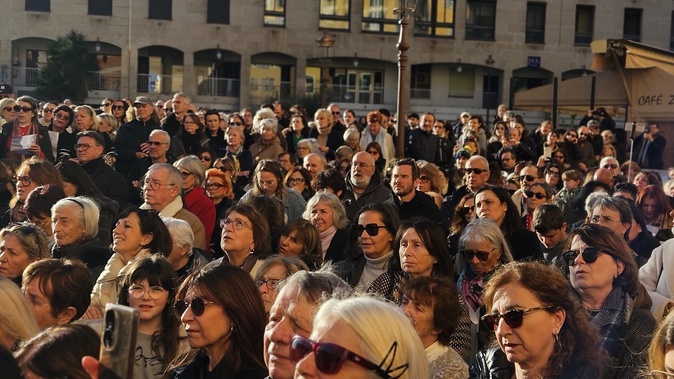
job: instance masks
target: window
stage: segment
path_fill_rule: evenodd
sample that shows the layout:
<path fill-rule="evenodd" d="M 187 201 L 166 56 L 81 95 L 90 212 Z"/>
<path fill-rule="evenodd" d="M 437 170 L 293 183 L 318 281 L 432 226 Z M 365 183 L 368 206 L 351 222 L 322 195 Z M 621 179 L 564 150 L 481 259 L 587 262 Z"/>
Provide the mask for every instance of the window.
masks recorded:
<path fill-rule="evenodd" d="M 29 11 L 50 12 L 50 0 L 26 0 L 25 5 L 25 11 Z"/>
<path fill-rule="evenodd" d="M 495 41 L 495 36 L 496 4 L 495 0 L 467 0 L 466 40 L 472 40 Z"/>
<path fill-rule="evenodd" d="M 285 0 L 265 0 L 264 21 L 264 26 L 279 26 L 281 27 L 285 26 Z"/>
<path fill-rule="evenodd" d="M 350 30 L 350 0 L 320 0 L 319 29 L 325 29 Z"/>
<path fill-rule="evenodd" d="M 415 34 L 422 36 L 429 36 L 450 37 L 454 37 L 454 0 L 419 0 L 415 13 Z"/>
<path fill-rule="evenodd" d="M 88 14 L 91 15 L 112 16 L 112 0 L 88 0 Z"/>
<path fill-rule="evenodd" d="M 399 6 L 399 1 L 393 0 L 363 0 L 363 15 L 362 30 L 365 32 L 373 32 L 398 33 L 398 16 L 392 11 Z"/>
<path fill-rule="evenodd" d="M 475 92 L 475 67 L 465 66 L 460 72 L 454 67 L 449 67 L 449 81 L 448 98 L 474 98 Z"/>
<path fill-rule="evenodd" d="M 577 46 L 589 46 L 592 41 L 593 37 L 594 14 L 595 8 L 594 6 L 582 5 L 577 5 L 576 8 L 575 33 L 574 44 Z"/>
<path fill-rule="evenodd" d="M 418 99 L 431 99 L 431 64 L 420 64 L 418 65 L 411 65 L 411 76 L 410 97 Z"/>
<path fill-rule="evenodd" d="M 546 3 L 539 3 L 529 2 L 527 6 L 525 40 L 526 43 L 539 44 L 545 44 L 545 27 Z"/>
<path fill-rule="evenodd" d="M 625 8 L 624 15 L 623 38 L 634 41 L 640 41 L 641 37 L 641 26 L 642 10 L 634 8 Z"/>
<path fill-rule="evenodd" d="M 230 0 L 208 0 L 207 5 L 207 23 L 214 24 L 229 24 L 230 14 Z"/>
<path fill-rule="evenodd" d="M 148 18 L 158 20 L 172 20 L 172 0 L 149 0 L 149 13 Z"/>

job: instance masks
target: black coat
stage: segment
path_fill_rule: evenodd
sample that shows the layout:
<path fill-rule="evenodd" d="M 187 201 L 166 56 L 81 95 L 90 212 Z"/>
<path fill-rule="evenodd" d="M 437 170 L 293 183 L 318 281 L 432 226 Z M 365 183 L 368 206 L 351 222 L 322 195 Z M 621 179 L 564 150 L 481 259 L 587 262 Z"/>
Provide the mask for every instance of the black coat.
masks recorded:
<path fill-rule="evenodd" d="M 127 183 L 123 175 L 118 172 L 110 166 L 101 158 L 96 159 L 81 165 L 81 166 L 97 187 L 106 197 L 116 201 L 121 209 L 128 203 L 129 196 Z"/>
<path fill-rule="evenodd" d="M 112 250 L 104 243 L 97 238 L 74 245 L 61 247 L 55 246 L 52 249 L 52 258 L 62 258 L 77 259 L 83 262 L 91 272 L 93 280 L 95 281 L 103 270 L 112 254 Z"/>
<path fill-rule="evenodd" d="M 326 146 L 330 149 L 325 155 L 327 160 L 334 160 L 336 156 L 335 157 L 335 152 L 340 146 L 344 145 L 343 132 L 341 133 L 335 128 L 333 127 L 327 138 Z M 312 128 L 310 134 L 310 138 L 318 138 L 319 134 L 317 128 Z"/>

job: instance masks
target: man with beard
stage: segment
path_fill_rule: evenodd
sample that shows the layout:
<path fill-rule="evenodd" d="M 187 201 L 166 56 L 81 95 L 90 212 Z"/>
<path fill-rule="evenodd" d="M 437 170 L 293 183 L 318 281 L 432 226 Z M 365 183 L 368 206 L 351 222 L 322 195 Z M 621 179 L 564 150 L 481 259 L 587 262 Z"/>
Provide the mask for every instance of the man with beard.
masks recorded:
<path fill-rule="evenodd" d="M 477 192 L 480 188 L 486 184 L 490 176 L 489 163 L 486 158 L 477 155 L 472 157 L 465 163 L 465 182 L 466 184 L 460 187 L 451 195 L 445 198 L 441 207 L 442 221 L 444 225 L 449 225 L 454 215 L 454 210 L 459 201 L 467 194 Z"/>
<path fill-rule="evenodd" d="M 358 152 L 353 156 L 350 173 L 346 180 L 346 191 L 344 195 L 344 203 L 346 210 L 348 219 L 351 220 L 362 207 L 371 203 L 378 202 L 385 202 L 394 203 L 392 191 L 384 185 L 375 167 L 375 161 L 372 155 L 366 152 Z"/>
<path fill-rule="evenodd" d="M 398 210 L 401 221 L 410 219 L 416 217 L 423 217 L 435 223 L 440 223 L 441 219 L 441 215 L 439 209 L 432 198 L 428 195 L 415 189 L 419 178 L 419 171 L 414 161 L 410 159 L 403 159 L 395 162 L 392 172 L 391 181 L 391 186 L 396 197 L 395 204 Z"/>

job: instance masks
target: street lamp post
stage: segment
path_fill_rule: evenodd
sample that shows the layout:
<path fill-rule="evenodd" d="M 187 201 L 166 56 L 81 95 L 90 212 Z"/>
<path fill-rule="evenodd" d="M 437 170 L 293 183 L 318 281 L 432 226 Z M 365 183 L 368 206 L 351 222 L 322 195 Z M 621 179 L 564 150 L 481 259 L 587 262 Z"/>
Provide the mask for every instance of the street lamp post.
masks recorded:
<path fill-rule="evenodd" d="M 320 93 L 321 107 L 324 108 L 327 104 L 327 85 L 328 83 L 327 66 L 331 59 L 330 53 L 335 41 L 335 37 L 329 34 L 327 30 L 323 30 L 323 34 L 316 39 L 316 43 L 320 50 L 319 60 L 321 63 Z"/>
<path fill-rule="evenodd" d="M 491 79 L 492 81 L 492 66 L 496 63 L 490 54 L 485 62 L 488 68 L 487 83 L 487 102 L 486 121 L 487 125 L 491 125 L 490 114 L 490 109 L 492 106 Z"/>
<path fill-rule="evenodd" d="M 409 17 L 415 10 L 417 4 L 417 0 L 399 0 L 399 8 L 394 9 L 394 13 L 398 14 L 400 27 L 399 34 L 399 39 L 397 44 L 398 54 L 398 82 L 397 105 L 397 133 L 396 156 L 404 159 L 405 131 L 406 114 L 408 110 L 409 96 L 409 90 L 407 82 L 407 51 L 409 48 L 409 44 L 407 40 L 407 29 Z"/>

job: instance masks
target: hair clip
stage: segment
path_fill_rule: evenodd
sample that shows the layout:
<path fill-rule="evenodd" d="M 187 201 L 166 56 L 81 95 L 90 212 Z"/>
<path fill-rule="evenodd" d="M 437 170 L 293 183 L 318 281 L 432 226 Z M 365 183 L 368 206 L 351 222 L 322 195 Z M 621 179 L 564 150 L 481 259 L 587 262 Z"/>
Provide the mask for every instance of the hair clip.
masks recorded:
<path fill-rule="evenodd" d="M 399 378 L 401 376 L 405 373 L 409 366 L 408 362 L 395 368 L 391 368 L 395 359 L 397 351 L 397 341 L 394 341 L 387 353 L 379 365 L 378 369 L 376 371 L 378 374 L 386 378 L 393 379 Z M 382 367 L 387 364 L 387 361 L 389 361 L 385 369 Z"/>

